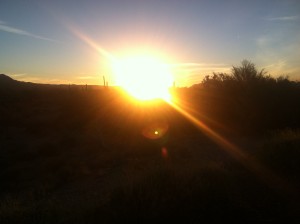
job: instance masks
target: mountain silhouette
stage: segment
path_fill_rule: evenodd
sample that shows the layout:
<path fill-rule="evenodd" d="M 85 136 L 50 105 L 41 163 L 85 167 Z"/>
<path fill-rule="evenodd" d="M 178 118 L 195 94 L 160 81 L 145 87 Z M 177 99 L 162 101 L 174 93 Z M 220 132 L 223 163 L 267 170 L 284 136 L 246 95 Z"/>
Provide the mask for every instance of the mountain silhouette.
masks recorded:
<path fill-rule="evenodd" d="M 4 74 L 0 74 L 0 94 L 2 91 L 2 93 L 6 92 L 17 91 L 21 90 L 30 89 L 38 85 L 39 84 L 36 84 L 28 82 L 24 82 L 15 80 L 12 78 Z"/>
<path fill-rule="evenodd" d="M 21 82 L 15 80 L 8 76 L 4 74 L 0 74 L 0 92 L 6 92 L 8 91 L 20 89 L 22 85 Z"/>
<path fill-rule="evenodd" d="M 0 74 L 0 83 L 1 87 L 3 85 L 8 85 L 15 84 L 19 81 L 17 81 L 8 76 L 4 74 Z"/>

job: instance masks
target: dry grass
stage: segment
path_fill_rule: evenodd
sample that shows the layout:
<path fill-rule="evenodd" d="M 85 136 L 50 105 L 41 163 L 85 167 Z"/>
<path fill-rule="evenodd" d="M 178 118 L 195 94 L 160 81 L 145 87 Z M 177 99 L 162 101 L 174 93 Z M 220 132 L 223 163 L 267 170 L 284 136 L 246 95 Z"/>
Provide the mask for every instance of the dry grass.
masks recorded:
<path fill-rule="evenodd" d="M 5 103 L 5 119 L 1 116 L 0 141 L 0 223 L 105 223 L 128 222 L 150 223 L 157 222 L 175 222 L 194 223 L 230 220 L 246 222 L 274 222 L 279 220 L 287 222 L 293 219 L 299 219 L 299 193 L 285 190 L 267 184 L 229 155 L 221 148 L 196 129 L 178 114 L 166 105 L 160 104 L 145 118 L 140 107 L 130 105 L 117 91 L 110 90 L 105 92 L 98 90 L 89 92 L 61 92 L 57 95 L 52 92 L 42 93 L 35 98 L 17 95 L 14 100 Z M 237 143 L 241 149 L 281 178 L 285 180 L 296 189 L 300 187 L 299 172 L 300 156 L 299 129 L 282 129 L 264 137 L 249 135 L 240 140 L 241 135 L 232 135 L 230 140 Z M 138 132 L 149 117 L 154 120 L 160 116 L 165 116 L 170 125 L 170 129 L 164 138 L 156 141 L 146 139 Z M 162 147 L 166 148 L 168 156 L 162 156 Z"/>

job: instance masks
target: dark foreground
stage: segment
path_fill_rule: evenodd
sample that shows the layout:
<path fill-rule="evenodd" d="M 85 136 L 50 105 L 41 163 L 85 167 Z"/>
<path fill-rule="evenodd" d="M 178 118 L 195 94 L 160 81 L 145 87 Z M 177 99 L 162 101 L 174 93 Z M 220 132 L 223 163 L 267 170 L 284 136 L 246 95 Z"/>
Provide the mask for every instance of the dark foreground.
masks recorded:
<path fill-rule="evenodd" d="M 299 223 L 299 197 L 300 131 L 296 128 L 283 128 L 253 133 L 253 128 L 246 134 L 239 134 L 233 131 L 221 132 L 223 136 L 238 147 L 243 156 L 238 156 L 217 144 L 168 105 L 162 102 L 154 102 L 150 105 L 141 105 L 127 100 L 117 89 L 83 89 L 57 88 L 45 88 L 1 93 L 0 122 L 0 223 L 163 223 L 206 223 L 216 221 L 239 221 L 243 223 L 263 222 L 268 223 L 278 222 Z M 168 125 L 168 131 L 160 139 L 148 139 L 141 134 L 144 127 L 162 122 Z"/>

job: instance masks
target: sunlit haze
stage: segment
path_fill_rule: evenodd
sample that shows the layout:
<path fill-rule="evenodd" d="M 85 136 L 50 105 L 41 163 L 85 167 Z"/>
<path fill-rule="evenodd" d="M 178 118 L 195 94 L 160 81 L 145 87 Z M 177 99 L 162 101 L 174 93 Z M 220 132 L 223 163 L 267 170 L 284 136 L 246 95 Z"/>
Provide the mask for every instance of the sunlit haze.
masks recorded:
<path fill-rule="evenodd" d="M 300 78 L 299 60 L 300 56 L 300 1 L 296 0 L 281 1 L 265 0 L 242 1 L 204 0 L 194 1 L 164 0 L 143 1 L 135 0 L 101 0 L 97 1 L 89 0 L 84 1 L 56 0 L 51 1 L 43 0 L 0 0 L 0 73 L 4 73 L 17 80 L 44 83 L 90 84 L 103 85 L 103 75 L 110 85 L 117 85 L 119 81 L 128 89 L 133 75 L 135 80 L 139 79 L 136 73 L 148 66 L 140 65 L 125 65 L 126 69 L 135 74 L 128 75 L 128 71 L 122 71 L 125 77 L 121 82 L 120 73 L 115 77 L 115 72 L 111 65 L 111 56 L 117 58 L 124 58 L 143 52 L 147 55 L 160 55 L 163 62 L 167 64 L 177 86 L 188 86 L 201 82 L 204 77 L 215 72 L 230 72 L 231 65 L 237 65 L 244 59 L 248 59 L 257 65 L 258 69 L 265 68 L 272 76 L 287 75 L 293 80 Z M 164 73 L 155 66 L 144 73 Z M 141 88 L 149 93 L 147 85 Z M 134 91 L 134 85 L 130 84 L 130 89 Z M 166 82 L 161 77 L 159 82 Z"/>
<path fill-rule="evenodd" d="M 122 87 L 127 91 L 133 96 L 138 99 L 145 100 L 149 100 L 157 98 L 168 100 L 170 98 L 168 89 L 172 86 L 173 80 L 171 73 L 167 65 L 157 59 L 157 58 L 145 55 L 138 56 L 134 56 L 122 59 L 116 60 L 113 65 L 113 68 L 116 81 L 116 84 Z"/>

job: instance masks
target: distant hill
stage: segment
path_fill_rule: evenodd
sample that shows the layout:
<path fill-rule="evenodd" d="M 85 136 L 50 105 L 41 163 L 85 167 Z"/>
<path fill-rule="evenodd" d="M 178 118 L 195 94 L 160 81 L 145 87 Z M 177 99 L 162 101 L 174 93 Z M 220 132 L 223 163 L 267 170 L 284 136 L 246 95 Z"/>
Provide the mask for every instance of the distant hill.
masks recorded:
<path fill-rule="evenodd" d="M 12 78 L 4 74 L 0 74 L 0 93 L 2 92 L 19 91 L 17 90 L 31 89 L 39 85 L 40 84 L 36 84 L 28 82 L 24 82 L 15 80 Z"/>
<path fill-rule="evenodd" d="M 66 84 L 49 84 L 35 83 L 20 81 L 15 80 L 12 78 L 4 74 L 0 74 L 0 93 L 6 93 L 18 91 L 29 90 L 48 90 L 55 89 L 76 90 L 85 90 L 87 87 L 89 90 L 94 89 L 99 89 L 103 88 L 103 86 L 95 85 L 88 85 L 88 88 L 86 85 Z"/>
<path fill-rule="evenodd" d="M 0 74 L 0 90 L 20 90 L 37 89 L 44 89 L 48 87 L 49 88 L 60 86 L 64 86 L 63 85 L 47 84 L 36 83 L 20 81 L 14 79 L 4 74 Z M 66 84 L 65 86 L 67 86 Z"/>
<path fill-rule="evenodd" d="M 0 85 L 1 87 L 7 85 L 12 85 L 17 84 L 18 81 L 15 80 L 8 76 L 4 74 L 0 74 Z"/>
<path fill-rule="evenodd" d="M 24 85 L 20 82 L 16 80 L 15 80 L 8 76 L 4 74 L 0 74 L 0 93 L 8 92 L 17 90 L 21 90 L 22 89 Z"/>

